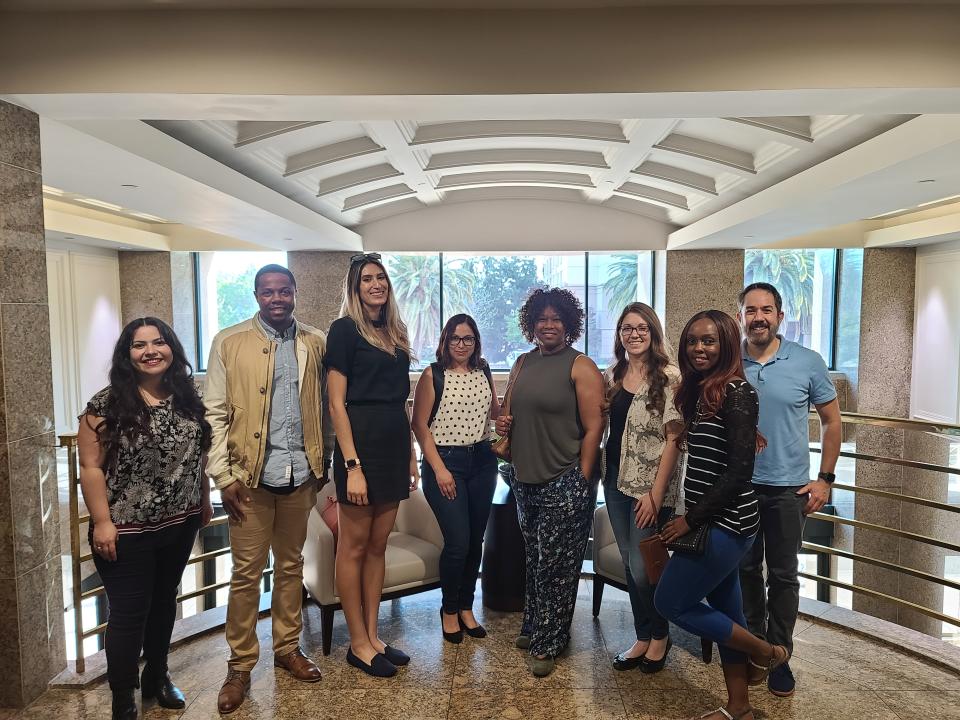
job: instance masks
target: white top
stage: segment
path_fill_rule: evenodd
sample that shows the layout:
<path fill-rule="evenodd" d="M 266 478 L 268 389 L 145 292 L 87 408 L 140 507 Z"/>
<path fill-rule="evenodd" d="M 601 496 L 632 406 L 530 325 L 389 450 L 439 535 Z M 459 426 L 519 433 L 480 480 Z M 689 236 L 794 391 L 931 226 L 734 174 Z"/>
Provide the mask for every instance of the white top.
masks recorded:
<path fill-rule="evenodd" d="M 436 446 L 466 446 L 489 439 L 488 421 L 492 399 L 492 391 L 485 373 L 480 369 L 475 369 L 465 374 L 452 371 L 448 369 L 444 371 L 444 389 L 435 419 L 430 427 Z"/>

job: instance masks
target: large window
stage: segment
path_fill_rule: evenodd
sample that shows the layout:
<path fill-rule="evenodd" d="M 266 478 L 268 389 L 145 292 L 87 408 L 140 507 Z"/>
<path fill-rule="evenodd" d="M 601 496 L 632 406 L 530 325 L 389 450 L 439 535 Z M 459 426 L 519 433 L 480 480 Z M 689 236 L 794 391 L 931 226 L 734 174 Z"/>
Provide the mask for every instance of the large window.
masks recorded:
<path fill-rule="evenodd" d="M 572 291 L 583 303 L 587 318 L 585 333 L 575 347 L 585 352 L 603 368 L 612 358 L 614 325 L 624 305 L 637 299 L 650 304 L 652 297 L 652 252 L 634 253 L 582 253 L 539 255 L 480 255 L 464 253 L 424 254 L 385 254 L 384 259 L 421 368 L 433 361 L 437 343 L 444 321 L 453 314 L 465 311 L 475 317 L 482 335 L 484 354 L 494 369 L 507 370 L 521 353 L 531 347 L 520 332 L 517 319 L 518 309 L 532 290 L 539 287 L 562 286 Z"/>
<path fill-rule="evenodd" d="M 834 352 L 838 251 L 831 249 L 797 249 L 793 250 L 747 250 L 745 254 L 745 283 L 766 282 L 775 286 L 783 297 L 783 310 L 785 317 L 779 332 L 786 338 L 819 352 L 831 368 L 836 367 Z"/>
<path fill-rule="evenodd" d="M 198 252 L 196 256 L 197 307 L 198 327 L 198 368 L 205 370 L 210 346 L 214 336 L 221 330 L 251 317 L 257 312 L 258 307 L 253 290 L 253 280 L 258 269 L 264 265 L 274 263 L 286 266 L 286 252 Z"/>

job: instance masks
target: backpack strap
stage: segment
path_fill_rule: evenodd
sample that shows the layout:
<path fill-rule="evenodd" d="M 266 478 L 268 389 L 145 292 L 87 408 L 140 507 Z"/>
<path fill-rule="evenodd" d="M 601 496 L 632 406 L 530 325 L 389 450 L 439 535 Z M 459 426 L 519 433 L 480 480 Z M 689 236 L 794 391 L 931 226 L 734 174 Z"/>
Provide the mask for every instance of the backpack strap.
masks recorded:
<path fill-rule="evenodd" d="M 444 371 L 439 362 L 430 363 L 430 367 L 432 374 L 432 379 L 435 396 L 433 404 L 427 424 L 428 427 L 432 426 L 440 405 L 444 387 Z"/>

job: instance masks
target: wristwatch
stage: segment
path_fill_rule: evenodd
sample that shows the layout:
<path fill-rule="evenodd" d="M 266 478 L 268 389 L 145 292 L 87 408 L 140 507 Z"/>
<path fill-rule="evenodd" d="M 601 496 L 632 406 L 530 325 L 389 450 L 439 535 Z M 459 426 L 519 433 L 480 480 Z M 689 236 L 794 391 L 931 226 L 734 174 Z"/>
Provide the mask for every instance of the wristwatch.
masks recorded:
<path fill-rule="evenodd" d="M 347 471 L 349 471 L 360 467 L 360 462 L 358 458 L 346 459 L 344 464 Z"/>
<path fill-rule="evenodd" d="M 819 472 L 817 477 L 827 483 L 832 485 L 836 481 L 836 476 L 834 473 L 826 472 Z"/>

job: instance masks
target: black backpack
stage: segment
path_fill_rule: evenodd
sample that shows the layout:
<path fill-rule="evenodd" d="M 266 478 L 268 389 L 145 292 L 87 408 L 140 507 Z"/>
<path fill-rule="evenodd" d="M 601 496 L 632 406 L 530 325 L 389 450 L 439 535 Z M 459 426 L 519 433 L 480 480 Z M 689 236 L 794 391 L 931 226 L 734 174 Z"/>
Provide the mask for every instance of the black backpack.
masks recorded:
<path fill-rule="evenodd" d="M 427 426 L 431 426 L 437 414 L 441 400 L 444 387 L 444 371 L 439 362 L 435 362 L 430 365 L 432 376 L 435 397 L 428 421 Z M 494 383 L 489 365 L 485 360 L 480 360 L 480 367 L 483 371 L 495 396 L 496 392 Z"/>

